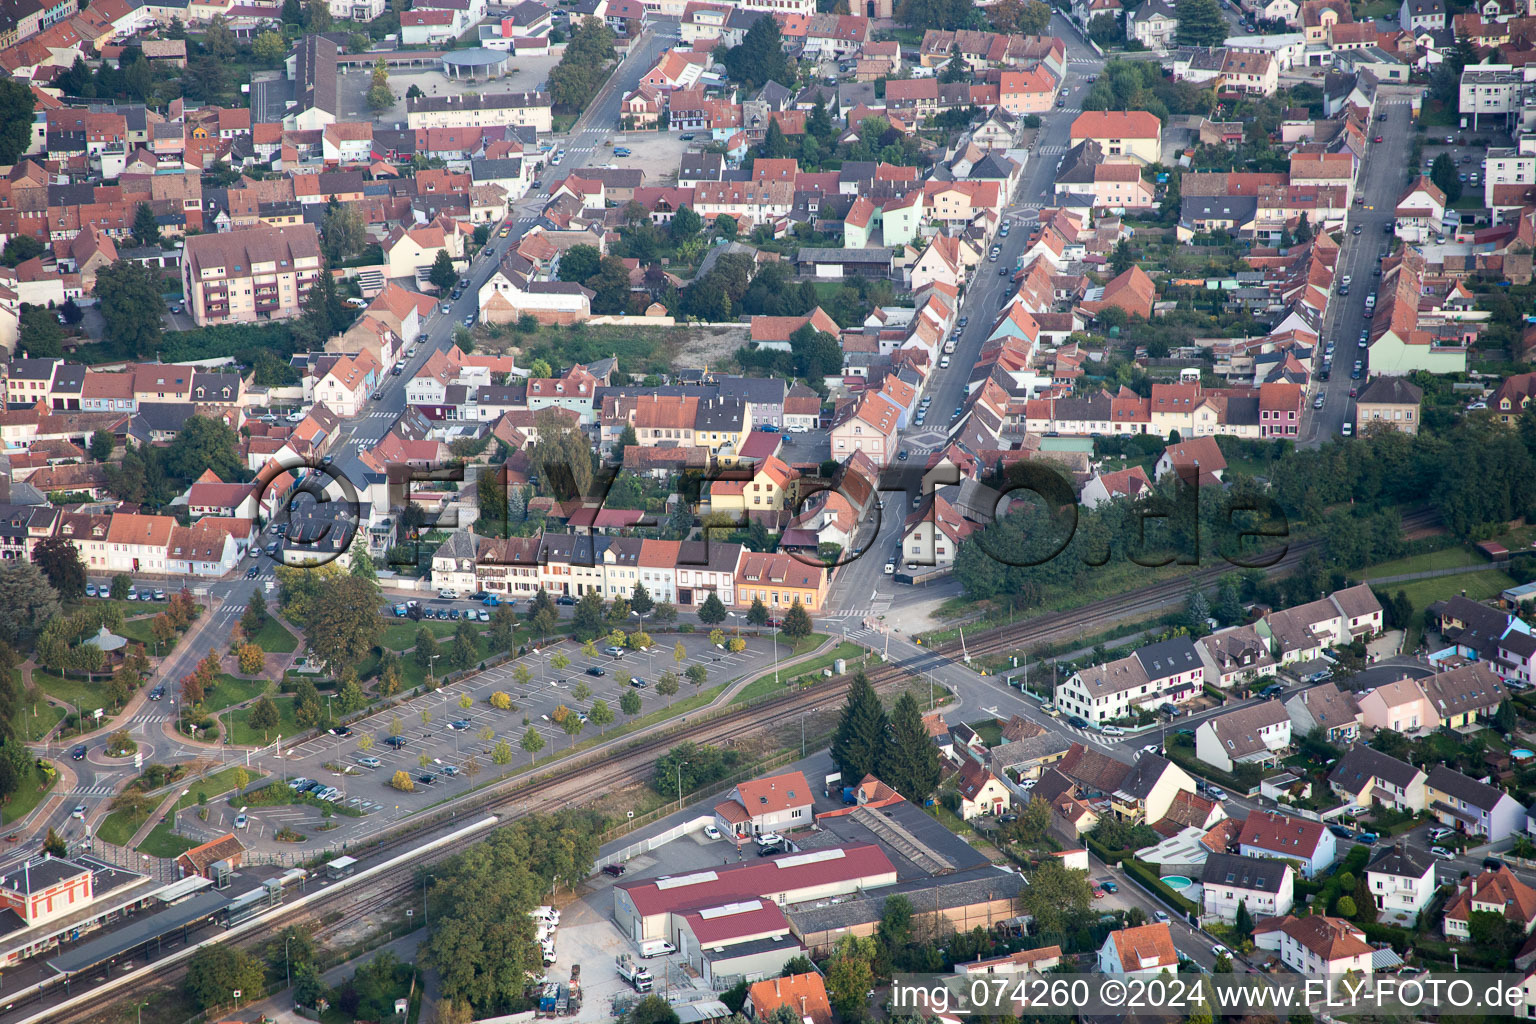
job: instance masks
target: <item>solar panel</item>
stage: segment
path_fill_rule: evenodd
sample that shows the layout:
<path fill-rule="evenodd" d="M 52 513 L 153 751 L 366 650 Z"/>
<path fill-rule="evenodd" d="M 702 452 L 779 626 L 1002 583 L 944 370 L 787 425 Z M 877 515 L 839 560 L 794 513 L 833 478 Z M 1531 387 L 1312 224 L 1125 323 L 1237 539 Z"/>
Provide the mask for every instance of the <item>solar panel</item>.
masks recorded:
<path fill-rule="evenodd" d="M 706 909 L 699 912 L 701 918 L 708 920 L 761 910 L 763 906 L 762 900 L 749 900 Z"/>

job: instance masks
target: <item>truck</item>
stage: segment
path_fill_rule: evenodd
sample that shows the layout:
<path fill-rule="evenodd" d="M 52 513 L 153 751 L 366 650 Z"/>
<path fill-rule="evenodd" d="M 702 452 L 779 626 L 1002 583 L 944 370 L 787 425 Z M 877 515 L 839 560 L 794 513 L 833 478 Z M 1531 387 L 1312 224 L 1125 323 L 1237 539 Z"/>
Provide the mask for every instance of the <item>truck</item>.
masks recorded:
<path fill-rule="evenodd" d="M 641 943 L 639 949 L 639 954 L 642 959 L 648 959 L 672 954 L 676 952 L 676 947 L 666 940 L 649 940 Z"/>
<path fill-rule="evenodd" d="M 540 994 L 539 1003 L 539 1012 L 550 1013 L 555 1012 L 558 1004 L 566 1000 L 566 990 L 565 986 L 557 982 L 550 981 L 545 984 Z"/>
<path fill-rule="evenodd" d="M 646 993 L 651 991 L 653 986 L 653 979 L 649 971 L 646 967 L 635 962 L 629 953 L 619 955 L 615 959 L 617 972 L 621 978 L 630 984 L 638 993 Z"/>

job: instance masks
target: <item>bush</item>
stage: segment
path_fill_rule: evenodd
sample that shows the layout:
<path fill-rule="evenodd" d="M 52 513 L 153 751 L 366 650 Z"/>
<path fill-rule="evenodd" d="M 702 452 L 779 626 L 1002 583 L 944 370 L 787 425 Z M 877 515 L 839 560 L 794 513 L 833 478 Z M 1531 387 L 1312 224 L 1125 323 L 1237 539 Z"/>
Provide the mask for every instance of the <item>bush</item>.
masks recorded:
<path fill-rule="evenodd" d="M 1197 913 L 1200 909 L 1194 902 L 1178 893 L 1163 882 L 1155 871 L 1148 865 L 1133 858 L 1126 857 L 1121 865 L 1128 875 L 1138 881 L 1143 887 L 1173 908 L 1186 915 Z"/>
<path fill-rule="evenodd" d="M 397 770 L 394 774 L 390 782 L 391 787 L 402 792 L 414 792 L 415 784 L 409 773 L 403 770 Z"/>

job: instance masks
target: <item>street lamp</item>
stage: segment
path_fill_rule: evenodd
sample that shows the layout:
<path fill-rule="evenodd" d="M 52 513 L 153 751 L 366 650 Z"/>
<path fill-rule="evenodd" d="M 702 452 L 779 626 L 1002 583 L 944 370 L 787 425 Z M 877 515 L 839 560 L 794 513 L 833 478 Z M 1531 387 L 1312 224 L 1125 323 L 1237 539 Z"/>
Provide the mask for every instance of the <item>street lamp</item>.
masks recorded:
<path fill-rule="evenodd" d="M 289 944 L 293 935 L 285 935 L 285 973 L 286 987 L 291 989 L 291 963 L 289 955 Z"/>
<path fill-rule="evenodd" d="M 727 616 L 732 619 L 738 619 L 742 617 L 737 615 L 736 613 L 727 611 Z M 735 625 L 736 635 L 739 639 L 740 629 L 740 625 L 739 621 Z"/>
<path fill-rule="evenodd" d="M 680 812 L 682 809 L 681 771 L 681 768 L 688 765 L 688 762 L 684 761 L 677 764 L 677 776 L 679 807 Z"/>

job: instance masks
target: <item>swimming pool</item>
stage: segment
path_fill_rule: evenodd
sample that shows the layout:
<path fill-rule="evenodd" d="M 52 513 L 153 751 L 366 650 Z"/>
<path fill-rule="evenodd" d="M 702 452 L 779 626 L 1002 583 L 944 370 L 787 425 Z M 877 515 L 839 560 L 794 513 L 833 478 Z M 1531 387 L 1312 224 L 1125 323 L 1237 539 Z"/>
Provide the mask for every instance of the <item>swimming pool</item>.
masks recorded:
<path fill-rule="evenodd" d="M 1187 876 L 1179 875 L 1171 875 L 1167 876 L 1163 876 L 1160 880 L 1171 888 L 1177 891 L 1186 890 L 1194 884 L 1193 879 Z"/>
<path fill-rule="evenodd" d="M 1511 756 L 1518 760 L 1524 760 L 1529 759 L 1536 755 L 1531 749 L 1525 748 L 1516 748 L 1511 750 Z"/>

